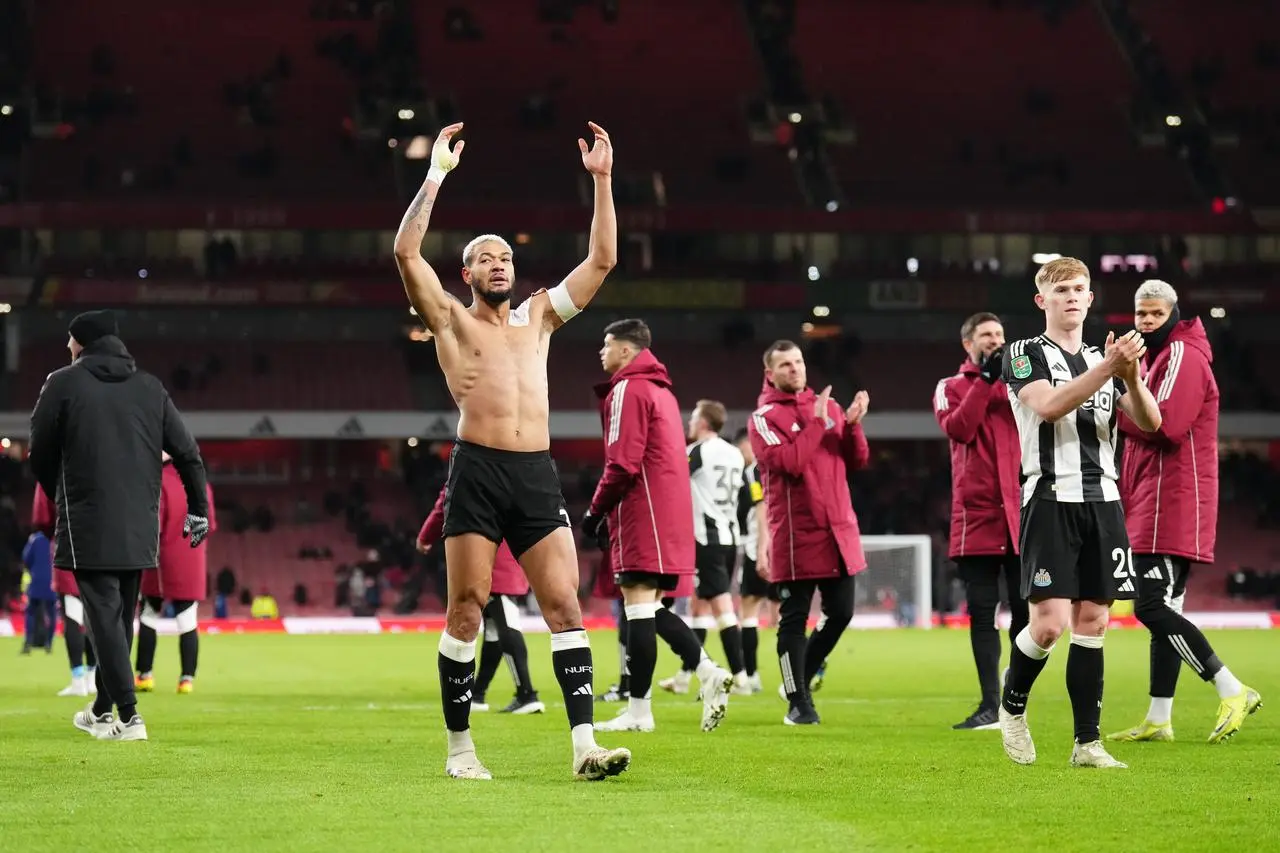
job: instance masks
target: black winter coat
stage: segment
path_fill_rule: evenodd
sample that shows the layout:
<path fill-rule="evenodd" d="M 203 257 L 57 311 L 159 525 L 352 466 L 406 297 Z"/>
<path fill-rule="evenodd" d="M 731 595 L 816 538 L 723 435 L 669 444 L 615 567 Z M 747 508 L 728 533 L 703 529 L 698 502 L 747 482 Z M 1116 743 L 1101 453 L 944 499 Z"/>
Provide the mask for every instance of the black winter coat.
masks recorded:
<path fill-rule="evenodd" d="M 205 468 L 198 447 L 160 380 L 138 368 L 119 337 L 107 336 L 94 342 L 70 365 L 49 374 L 31 417 L 30 462 L 37 480 L 46 493 L 54 496 L 58 512 L 55 564 L 58 568 L 81 570 L 117 570 L 157 567 L 162 451 L 169 452 L 184 484 L 190 514 L 208 518 Z"/>

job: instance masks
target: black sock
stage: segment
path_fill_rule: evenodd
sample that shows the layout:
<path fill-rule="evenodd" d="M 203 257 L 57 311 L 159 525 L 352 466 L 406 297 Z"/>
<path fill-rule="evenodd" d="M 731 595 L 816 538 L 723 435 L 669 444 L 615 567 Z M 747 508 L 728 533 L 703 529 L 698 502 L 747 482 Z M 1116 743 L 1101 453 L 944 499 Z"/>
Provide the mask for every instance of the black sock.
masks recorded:
<path fill-rule="evenodd" d="M 656 632 L 670 647 L 675 654 L 680 657 L 682 670 L 689 672 L 695 671 L 702 656 L 702 646 L 692 629 L 681 619 L 667 607 L 661 607 L 655 614 L 654 619 Z"/>
<path fill-rule="evenodd" d="M 1042 657 L 1034 658 L 1028 655 L 1016 640 L 1010 652 L 1010 669 L 1003 692 L 1002 703 L 1007 712 L 1014 715 L 1025 714 L 1029 694 L 1035 681 L 1046 665 L 1048 658 L 1048 650 L 1034 649 L 1035 653 L 1044 652 Z M 1035 646 L 1028 629 L 1019 634 L 1019 638 L 1031 646 Z"/>
<path fill-rule="evenodd" d="M 757 673 L 758 663 L 758 651 L 759 639 L 758 628 L 754 621 L 750 624 L 746 624 L 746 619 L 741 627 L 741 640 L 743 652 L 743 667 L 748 676 L 753 676 Z"/>
<path fill-rule="evenodd" d="M 630 677 L 631 696 L 640 699 L 649 698 L 657 657 L 657 638 L 654 611 L 658 604 L 628 604 L 628 632 L 627 665 Z"/>
<path fill-rule="evenodd" d="M 157 633 L 155 628 L 140 623 L 137 638 L 136 669 L 137 673 L 150 673 L 154 666 L 154 662 L 157 645 Z"/>
<path fill-rule="evenodd" d="M 777 650 L 784 689 L 793 707 L 798 701 L 808 701 L 808 683 L 804 676 L 806 664 L 806 639 L 803 633 L 784 632 L 780 630 L 777 637 Z"/>
<path fill-rule="evenodd" d="M 720 628 L 720 637 L 725 653 L 729 671 L 735 675 L 744 670 L 743 653 L 742 630 L 738 624 Z"/>
<path fill-rule="evenodd" d="M 520 631 L 510 627 L 501 629 L 502 654 L 506 658 L 516 689 L 516 697 L 530 701 L 536 699 L 536 692 L 533 687 L 529 673 L 527 645 Z"/>
<path fill-rule="evenodd" d="M 503 657 L 500 641 L 496 639 L 490 640 L 487 635 L 481 646 L 479 665 L 472 697 L 478 699 L 485 697 Z"/>
<path fill-rule="evenodd" d="M 442 706 L 447 729 L 453 732 L 462 732 L 469 729 L 469 719 L 475 683 L 475 641 L 463 642 L 444 632 L 439 643 L 438 663 Z"/>
<path fill-rule="evenodd" d="M 592 689 L 593 671 L 591 650 L 585 630 L 581 627 L 551 634 L 552 662 L 564 699 L 570 728 L 593 723 L 593 696 Z"/>
<path fill-rule="evenodd" d="M 96 668 L 97 664 L 96 654 L 91 640 L 87 632 L 82 628 L 84 643 L 84 654 L 86 666 Z"/>
<path fill-rule="evenodd" d="M 707 628 L 695 627 L 692 631 L 700 646 L 705 647 L 705 643 L 708 632 Z"/>
<path fill-rule="evenodd" d="M 1102 637 L 1073 638 L 1069 648 L 1066 670 L 1066 683 L 1072 707 L 1076 743 L 1087 743 L 1100 740 L 1099 724 L 1103 694 L 1104 674 L 1104 660 L 1102 644 Z M 1089 642 L 1096 642 L 1096 646 L 1087 646 L 1079 643 L 1080 638 Z"/>
<path fill-rule="evenodd" d="M 93 701 L 92 712 L 95 716 L 100 716 L 111 712 L 113 705 L 109 695 L 105 692 L 100 673 L 95 676 L 97 692 Z"/>
<path fill-rule="evenodd" d="M 117 719 L 122 722 L 129 722 L 136 714 L 136 705 L 132 704 L 130 705 L 122 705 L 118 707 L 118 715 Z"/>
<path fill-rule="evenodd" d="M 199 638 L 199 633 L 197 629 L 182 633 L 179 638 L 181 669 L 182 678 L 195 678 L 198 660 Z"/>

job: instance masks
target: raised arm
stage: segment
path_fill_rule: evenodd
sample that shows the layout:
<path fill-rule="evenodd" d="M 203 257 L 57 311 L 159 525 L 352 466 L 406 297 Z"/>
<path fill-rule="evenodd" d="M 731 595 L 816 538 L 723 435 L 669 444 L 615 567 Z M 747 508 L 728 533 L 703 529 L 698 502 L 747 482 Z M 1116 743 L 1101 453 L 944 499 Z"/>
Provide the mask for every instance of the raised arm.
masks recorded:
<path fill-rule="evenodd" d="M 753 450 L 761 467 L 769 472 L 779 472 L 794 476 L 801 476 L 810 458 L 820 444 L 826 429 L 824 421 L 818 417 L 800 418 L 801 429 L 795 432 L 775 427 L 769 420 L 766 412 L 756 411 L 748 423 L 748 430 Z"/>
<path fill-rule="evenodd" d="M 950 440 L 965 445 L 975 440 L 980 427 L 985 419 L 995 384 L 980 380 L 971 382 L 962 395 L 959 387 L 961 383 L 952 377 L 940 381 L 935 389 L 934 402 L 935 415 L 943 431 Z"/>
<path fill-rule="evenodd" d="M 551 329 L 557 328 L 585 308 L 601 287 L 607 275 L 617 263 L 617 221 L 612 192 L 611 173 L 613 162 L 613 151 L 608 133 L 596 123 L 587 122 L 595 138 L 591 147 L 581 138 L 578 142 L 584 166 L 592 176 L 594 188 L 594 209 L 587 257 L 560 284 L 545 293 L 553 310 L 544 312 L 543 316 Z"/>
<path fill-rule="evenodd" d="M 394 250 L 397 265 L 410 303 L 428 329 L 437 336 L 449 326 L 454 300 L 448 295 L 436 273 L 421 255 L 421 244 L 429 223 L 431 213 L 441 185 L 447 173 L 457 166 L 465 142 L 460 141 L 452 152 L 449 147 L 450 139 L 464 127 L 459 122 L 441 130 L 433 146 L 431 164 L 424 182 L 405 213 L 395 239 Z"/>
<path fill-rule="evenodd" d="M 1161 443 L 1175 447 L 1187 439 L 1191 426 L 1200 413 L 1208 395 L 1212 374 L 1208 361 L 1198 350 L 1187 349 L 1184 342 L 1176 341 L 1170 344 L 1170 356 L 1165 373 L 1156 387 L 1155 398 L 1161 417 L 1161 425 L 1153 432 L 1143 431 L 1128 415 L 1122 398 L 1122 411 L 1119 420 L 1120 428 L 1127 434 L 1139 440 Z"/>
<path fill-rule="evenodd" d="M 1153 433 L 1161 428 L 1163 418 L 1161 409 L 1140 375 L 1139 362 L 1135 361 L 1125 364 L 1117 377 L 1116 395 L 1120 409 L 1144 432 Z"/>
<path fill-rule="evenodd" d="M 1113 333 L 1108 334 L 1105 359 L 1074 379 L 1057 386 L 1051 384 L 1049 370 L 1041 349 L 1033 342 L 1017 342 L 1006 352 L 1004 366 L 1004 379 L 1022 403 L 1030 408 L 1044 421 L 1052 423 L 1073 412 L 1109 383 L 1125 363 L 1139 360 L 1146 349 L 1140 334 L 1135 330 L 1116 340 Z"/>

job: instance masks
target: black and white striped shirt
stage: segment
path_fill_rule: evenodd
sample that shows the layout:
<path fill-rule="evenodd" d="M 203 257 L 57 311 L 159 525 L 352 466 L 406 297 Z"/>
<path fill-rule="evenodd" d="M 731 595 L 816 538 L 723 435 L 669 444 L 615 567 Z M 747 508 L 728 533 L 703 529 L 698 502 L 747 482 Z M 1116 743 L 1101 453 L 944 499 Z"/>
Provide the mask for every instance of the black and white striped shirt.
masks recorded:
<path fill-rule="evenodd" d="M 698 544 L 737 546 L 739 533 L 737 524 L 738 494 L 745 465 L 741 451 L 735 445 L 716 435 L 688 446 L 694 520 L 695 538 Z"/>
<path fill-rule="evenodd" d="M 1016 341 L 1006 349 L 1003 372 L 1020 437 L 1022 460 L 1022 502 L 1024 507 L 1033 497 L 1067 503 L 1120 501 L 1118 483 L 1121 443 L 1117 423 L 1118 401 L 1126 390 L 1122 380 L 1114 379 L 1078 408 L 1053 424 L 1045 421 L 1019 399 L 1018 392 L 1033 381 L 1046 380 L 1056 387 L 1071 381 L 1100 362 L 1106 357 L 1100 349 L 1085 344 L 1078 353 L 1068 353 L 1044 335 L 1036 338 Z"/>

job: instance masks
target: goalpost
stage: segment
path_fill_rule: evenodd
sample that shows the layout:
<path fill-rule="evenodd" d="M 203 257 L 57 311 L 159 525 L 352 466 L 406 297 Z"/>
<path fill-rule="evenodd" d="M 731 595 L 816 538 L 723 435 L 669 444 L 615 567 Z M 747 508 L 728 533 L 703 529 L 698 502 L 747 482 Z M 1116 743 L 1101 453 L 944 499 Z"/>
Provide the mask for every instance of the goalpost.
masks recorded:
<path fill-rule="evenodd" d="M 926 535 L 868 535 L 861 538 L 868 566 L 856 579 L 855 609 L 852 624 L 854 628 L 932 627 L 932 592 L 933 568 L 932 539 Z"/>

